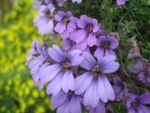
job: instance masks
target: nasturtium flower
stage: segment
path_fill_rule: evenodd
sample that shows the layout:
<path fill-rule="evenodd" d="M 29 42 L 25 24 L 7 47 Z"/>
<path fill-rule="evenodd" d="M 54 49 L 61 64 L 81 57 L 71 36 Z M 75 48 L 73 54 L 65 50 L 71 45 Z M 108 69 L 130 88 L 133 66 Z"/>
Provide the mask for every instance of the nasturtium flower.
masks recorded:
<path fill-rule="evenodd" d="M 76 84 L 77 82 L 75 93 L 78 94 L 84 94 L 83 101 L 84 99 L 84 104 L 88 106 L 96 107 L 101 99 L 102 102 L 108 102 L 108 100 L 114 100 L 115 98 L 115 94 L 113 89 L 109 81 L 106 76 L 108 75 L 106 74 L 112 73 L 118 70 L 119 66 L 119 63 L 114 60 L 117 59 L 113 56 L 106 56 L 101 59 L 102 60 L 96 61 L 95 59 L 91 54 L 87 52 L 83 52 L 83 54 L 82 55 L 84 60 L 83 61 L 80 65 L 82 67 L 87 70 L 87 71 L 80 76 L 76 78 Z"/>
<path fill-rule="evenodd" d="M 46 5 L 42 5 L 39 10 L 39 15 L 35 18 L 34 22 L 35 26 L 37 26 L 39 33 L 43 35 L 46 34 L 52 34 L 53 33 L 54 25 L 53 18 L 53 14 L 55 10 L 55 9 L 54 5 L 50 4 Z"/>
<path fill-rule="evenodd" d="M 59 94 L 55 95 L 57 96 L 52 96 L 51 101 L 51 102 L 54 107 L 54 108 L 58 109 L 56 111 L 56 113 L 82 113 L 82 109 L 80 108 L 82 108 L 81 104 L 82 98 L 78 95 L 77 95 L 72 91 L 67 92 L 69 93 L 65 93 L 62 91 L 60 91 Z"/>
<path fill-rule="evenodd" d="M 62 50 L 59 46 L 55 45 L 54 45 L 50 48 L 48 48 L 48 53 L 50 58 L 54 60 L 54 63 L 50 65 L 49 65 L 44 68 L 39 72 L 40 80 L 40 89 L 44 87 L 42 86 L 47 83 L 48 83 L 47 89 L 47 93 L 50 94 L 57 95 L 61 89 L 66 93 L 70 90 L 74 91 L 76 86 L 75 79 L 75 74 L 74 72 L 79 64 L 80 64 L 82 60 L 81 51 L 79 50 L 73 50 L 67 53 Z"/>
<path fill-rule="evenodd" d="M 106 36 L 108 35 L 104 36 L 100 36 L 97 40 L 98 40 L 96 46 L 97 46 L 96 50 L 94 54 L 98 59 L 100 59 L 105 56 L 110 55 L 114 55 L 115 57 L 115 52 L 114 51 L 118 46 L 119 45 L 118 40 L 113 36 L 108 36 L 110 35 Z"/>

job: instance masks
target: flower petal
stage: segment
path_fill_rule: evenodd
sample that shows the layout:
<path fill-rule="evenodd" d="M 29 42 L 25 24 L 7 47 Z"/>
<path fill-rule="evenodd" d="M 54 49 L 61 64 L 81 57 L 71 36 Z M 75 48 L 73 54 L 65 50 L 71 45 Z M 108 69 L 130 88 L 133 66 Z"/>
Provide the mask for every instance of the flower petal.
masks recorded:
<path fill-rule="evenodd" d="M 60 71 L 62 69 L 60 65 L 58 64 L 54 64 L 45 68 L 39 72 L 40 82 L 40 86 L 39 84 L 40 89 L 44 87 L 42 86 L 54 78 Z"/>
<path fill-rule="evenodd" d="M 100 97 L 103 102 L 107 102 L 108 100 L 112 100 L 112 102 L 115 98 L 115 94 L 113 89 L 110 83 L 106 77 L 105 76 L 101 76 L 98 80 L 98 92 Z"/>
<path fill-rule="evenodd" d="M 85 39 L 87 34 L 85 30 L 79 30 L 77 31 L 72 33 L 71 38 L 70 36 L 71 40 L 72 40 L 76 42 L 77 43 L 78 43 L 84 40 Z"/>
<path fill-rule="evenodd" d="M 104 57 L 99 61 L 100 65 L 102 65 L 104 70 L 102 71 L 105 73 L 110 73 L 114 72 L 118 70 L 120 65 L 119 64 L 119 63 L 114 61 L 116 57 L 117 56 L 108 55 L 110 56 L 106 56 Z"/>
<path fill-rule="evenodd" d="M 57 23 L 54 29 L 55 31 L 59 33 L 63 33 L 66 29 L 66 25 L 64 23 L 60 22 L 58 23 Z"/>
<path fill-rule="evenodd" d="M 56 108 L 64 104 L 67 100 L 67 95 L 62 91 L 60 91 L 59 94 L 55 95 L 57 96 L 52 96 L 51 101 L 52 105 Z"/>
<path fill-rule="evenodd" d="M 93 80 L 91 84 L 87 90 L 86 91 L 84 95 L 84 99 L 83 102 L 84 100 L 84 105 L 88 105 L 86 106 L 91 105 L 92 107 L 96 107 L 98 105 L 99 101 L 98 87 L 98 85 L 97 80 Z"/>
<path fill-rule="evenodd" d="M 61 81 L 62 83 L 62 78 L 63 74 L 61 73 L 59 73 L 48 85 L 46 91 L 47 95 L 48 94 L 56 95 L 60 92 L 62 84 Z"/>
<path fill-rule="evenodd" d="M 99 60 L 103 58 L 104 56 L 104 49 L 100 47 L 99 48 L 98 47 L 94 53 L 94 56 Z"/>
<path fill-rule="evenodd" d="M 95 34 L 90 33 L 88 37 L 88 41 L 87 39 L 88 43 L 88 45 L 91 47 L 95 45 L 96 45 L 97 41 Z"/>
<path fill-rule="evenodd" d="M 52 48 L 48 48 L 48 53 L 50 57 L 54 60 L 58 62 L 62 61 L 64 59 L 64 55 L 62 50 L 61 50 L 59 46 L 55 45 L 54 44 Z"/>
<path fill-rule="evenodd" d="M 67 70 L 64 74 L 62 80 L 62 88 L 65 93 L 68 93 L 69 89 L 70 90 L 74 91 L 75 89 L 75 80 L 73 76 L 73 74 L 71 70 Z"/>
<path fill-rule="evenodd" d="M 83 62 L 80 64 L 81 66 L 82 67 L 88 70 L 89 70 L 96 64 L 96 60 L 94 58 L 91 54 L 87 52 L 83 52 Z"/>
<path fill-rule="evenodd" d="M 88 88 L 91 83 L 93 79 L 93 76 L 89 73 L 87 72 L 85 73 L 80 76 L 76 78 L 76 84 L 77 82 L 76 87 L 75 93 L 77 94 L 81 94 L 85 92 L 84 91 Z"/>
<path fill-rule="evenodd" d="M 146 104 L 150 104 L 150 92 L 147 92 L 138 97 L 138 100 L 141 102 L 139 103 Z"/>

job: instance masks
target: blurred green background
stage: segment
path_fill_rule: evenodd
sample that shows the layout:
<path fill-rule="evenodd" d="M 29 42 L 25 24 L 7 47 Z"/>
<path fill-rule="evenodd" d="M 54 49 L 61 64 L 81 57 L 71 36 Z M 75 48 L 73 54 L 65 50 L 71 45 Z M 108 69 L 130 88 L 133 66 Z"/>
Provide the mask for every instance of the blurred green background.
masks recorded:
<path fill-rule="evenodd" d="M 29 71 L 25 65 L 27 53 L 30 48 L 32 42 L 35 37 L 42 39 L 38 33 L 37 29 L 33 24 L 33 20 L 34 18 L 37 14 L 36 10 L 33 7 L 32 0 L 0 0 L 0 113 L 52 113 L 53 108 L 50 104 L 50 100 L 48 94 L 47 96 L 44 90 L 40 91 L 38 89 L 33 83 L 32 79 L 29 73 Z"/>

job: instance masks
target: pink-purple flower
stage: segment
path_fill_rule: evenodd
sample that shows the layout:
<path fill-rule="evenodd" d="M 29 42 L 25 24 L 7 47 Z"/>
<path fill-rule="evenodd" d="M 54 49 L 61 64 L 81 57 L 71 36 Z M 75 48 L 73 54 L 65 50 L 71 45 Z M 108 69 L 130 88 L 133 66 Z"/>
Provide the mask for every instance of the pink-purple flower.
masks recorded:
<path fill-rule="evenodd" d="M 96 40 L 98 40 L 96 46 L 97 46 L 96 50 L 94 54 L 98 59 L 100 59 L 105 56 L 110 55 L 114 55 L 115 57 L 115 53 L 114 50 L 118 47 L 119 43 L 118 45 L 118 40 L 113 36 L 111 36 L 107 35 L 109 36 L 105 35 L 107 36 L 103 35 L 105 36 L 101 36 Z"/>
<path fill-rule="evenodd" d="M 81 103 L 82 99 L 79 95 L 75 95 L 73 91 L 69 91 L 68 93 L 64 93 L 63 91 L 60 91 L 59 94 L 55 95 L 57 96 L 52 96 L 51 101 L 52 105 L 58 110 L 55 112 L 60 113 L 82 113 L 82 109 L 80 108 L 82 108 Z"/>
<path fill-rule="evenodd" d="M 70 36 L 71 40 L 72 40 L 76 42 L 78 47 L 82 50 L 85 50 L 87 47 L 88 46 L 92 47 L 93 46 L 97 43 L 96 35 L 96 31 L 97 33 L 99 29 L 99 25 L 96 19 L 88 17 L 89 16 L 83 15 L 82 15 L 78 21 L 77 19 L 77 30 L 71 34 L 71 38 Z"/>
<path fill-rule="evenodd" d="M 42 5 L 39 10 L 39 15 L 35 18 L 34 22 L 35 26 L 37 26 L 39 33 L 43 35 L 46 34 L 52 34 L 53 32 L 54 25 L 53 18 L 53 14 L 55 9 L 54 5 L 50 4 L 48 5 Z"/>

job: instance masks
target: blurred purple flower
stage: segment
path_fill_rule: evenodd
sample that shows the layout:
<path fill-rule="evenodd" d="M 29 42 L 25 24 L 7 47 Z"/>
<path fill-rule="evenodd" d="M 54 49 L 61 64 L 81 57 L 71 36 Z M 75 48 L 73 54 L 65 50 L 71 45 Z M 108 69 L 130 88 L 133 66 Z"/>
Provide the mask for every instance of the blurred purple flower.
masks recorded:
<path fill-rule="evenodd" d="M 75 84 L 74 71 L 79 64 L 80 64 L 82 60 L 81 51 L 79 50 L 74 50 L 67 53 L 63 52 L 63 51 L 59 46 L 55 45 L 53 45 L 53 47 L 48 49 L 48 53 L 51 59 L 52 59 L 56 62 L 51 65 L 49 65 L 44 68 L 39 72 L 40 78 L 40 89 L 44 87 L 42 86 L 47 83 L 48 83 L 47 89 L 46 90 L 48 94 L 50 94 L 57 95 L 61 89 L 66 93 L 70 90 L 75 90 Z"/>
<path fill-rule="evenodd" d="M 50 5 L 45 6 L 47 5 L 43 5 L 40 7 L 39 14 L 35 19 L 34 22 L 35 26 L 39 27 L 38 28 L 39 33 L 43 35 L 46 34 L 52 34 L 53 32 L 54 25 L 53 20 L 53 15 L 55 8 L 52 4 L 48 4 Z"/>
<path fill-rule="evenodd" d="M 117 0 L 116 3 L 117 1 L 117 5 L 120 5 L 118 6 L 123 5 L 128 1 L 128 0 Z"/>
<path fill-rule="evenodd" d="M 116 49 L 117 48 L 119 44 L 118 45 L 118 41 L 115 37 L 111 36 L 100 36 L 98 39 L 96 46 L 97 44 L 97 48 L 94 54 L 94 56 L 95 56 L 99 59 L 100 59 L 105 56 L 110 55 L 115 55 L 114 49 Z"/>
<path fill-rule="evenodd" d="M 75 3 L 76 2 L 80 4 L 82 1 L 83 0 L 73 0 L 71 1 Z"/>
<path fill-rule="evenodd" d="M 66 12 L 59 11 L 55 16 L 55 20 L 58 22 L 55 27 L 55 31 L 61 34 L 61 37 L 64 39 L 69 38 L 70 34 L 69 29 L 72 29 L 70 27 L 70 23 L 72 25 L 75 21 L 76 23 L 76 18 L 71 15 L 73 14 L 69 11 L 65 13 Z"/>
<path fill-rule="evenodd" d="M 103 102 L 107 102 L 109 100 L 114 100 L 115 98 L 114 90 L 113 89 L 109 81 L 106 76 L 106 74 L 112 73 L 118 70 L 119 66 L 119 63 L 115 62 L 115 57 L 113 56 L 106 56 L 102 58 L 98 63 L 91 54 L 87 52 L 83 52 L 83 59 L 84 59 L 82 63 L 80 64 L 82 68 L 89 70 L 80 76 L 78 77 L 77 77 L 76 81 L 77 83 L 76 88 L 77 86 L 75 93 L 78 94 L 83 94 L 84 92 L 84 104 L 88 106 L 96 107 L 98 105 L 100 98 Z"/>
<path fill-rule="evenodd" d="M 97 33 L 99 29 L 99 25 L 96 19 L 93 19 L 85 15 L 81 15 L 79 20 L 77 20 L 77 25 L 78 29 L 74 32 L 73 31 L 70 38 L 77 43 L 79 47 L 81 50 L 85 50 L 88 45 L 91 47 L 95 45 L 97 42 L 96 35 L 96 31 Z"/>
<path fill-rule="evenodd" d="M 60 91 L 56 96 L 52 96 L 51 101 L 51 102 L 55 109 L 56 107 L 57 109 L 56 113 L 82 113 L 81 110 L 82 112 L 81 107 L 81 97 L 77 95 L 74 94 L 74 92 L 70 91 L 67 93 L 62 92 L 64 91 Z"/>
<path fill-rule="evenodd" d="M 40 68 L 48 64 L 43 65 L 43 61 L 44 63 L 45 61 L 48 56 L 47 52 L 45 50 L 41 45 L 40 47 L 39 41 L 36 39 L 35 39 L 32 44 L 32 48 L 30 50 L 28 54 L 26 65 L 29 67 L 31 75 L 32 75 L 33 80 L 36 85 L 38 85 L 40 77 L 39 79 L 39 77 L 38 73 Z"/>
<path fill-rule="evenodd" d="M 115 94 L 115 96 L 117 101 L 121 101 L 124 97 L 125 96 L 128 94 L 128 88 L 126 83 L 125 85 L 125 83 L 121 81 L 121 80 L 118 76 L 116 77 L 115 77 L 113 81 L 114 81 L 113 84 L 114 84 L 113 87 Z"/>
<path fill-rule="evenodd" d="M 133 95 L 132 94 L 128 100 L 127 99 L 126 105 L 128 109 L 128 113 L 149 113 L 150 111 L 150 107 L 149 109 L 146 105 L 150 104 L 150 92 L 147 92 L 139 96 Z"/>

